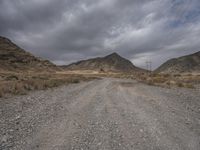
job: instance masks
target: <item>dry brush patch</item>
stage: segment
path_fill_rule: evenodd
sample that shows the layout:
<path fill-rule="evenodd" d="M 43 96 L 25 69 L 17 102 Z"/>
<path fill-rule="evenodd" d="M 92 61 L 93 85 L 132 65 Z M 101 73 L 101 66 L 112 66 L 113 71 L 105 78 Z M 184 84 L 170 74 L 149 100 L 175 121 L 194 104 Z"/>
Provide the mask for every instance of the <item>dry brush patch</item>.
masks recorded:
<path fill-rule="evenodd" d="M 194 74 L 159 74 L 147 72 L 131 73 L 122 73 L 118 72 L 120 73 L 108 73 L 96 74 L 96 76 L 101 77 L 107 77 L 118 78 L 129 79 L 133 79 L 146 84 L 151 85 L 165 87 L 171 88 L 172 87 L 192 88 L 196 88 L 194 87 L 198 84 L 200 84 L 200 75 Z"/>
<path fill-rule="evenodd" d="M 155 73 L 147 74 L 143 73 L 136 77 L 136 79 L 144 83 L 147 83 L 149 85 L 153 85 L 167 87 L 176 87 L 191 88 L 195 88 L 195 85 L 200 84 L 200 77 L 199 75 L 185 74 L 153 74 Z"/>
<path fill-rule="evenodd" d="M 0 75 L 0 97 L 2 97 L 9 94 L 17 94 L 17 95 L 21 94 L 25 94 L 29 91 L 36 90 L 44 90 L 50 88 L 57 87 L 64 84 L 74 83 L 78 83 L 82 81 L 88 81 L 93 79 L 97 79 L 95 77 L 89 76 L 69 74 L 48 73 L 44 73 L 24 72 L 18 73 L 14 72 L 1 72 Z"/>
<path fill-rule="evenodd" d="M 172 87 L 176 87 L 191 88 L 195 88 L 196 84 L 200 84 L 200 75 L 196 74 L 189 74 L 191 73 L 185 74 L 160 74 L 148 72 L 134 72 L 130 73 L 118 72 L 105 72 L 103 73 L 89 73 L 84 75 L 87 75 L 97 77 L 104 77 L 113 78 L 132 79 L 137 80 L 140 82 L 150 85 L 165 87 L 171 88 Z M 78 73 L 81 74 L 81 72 Z"/>

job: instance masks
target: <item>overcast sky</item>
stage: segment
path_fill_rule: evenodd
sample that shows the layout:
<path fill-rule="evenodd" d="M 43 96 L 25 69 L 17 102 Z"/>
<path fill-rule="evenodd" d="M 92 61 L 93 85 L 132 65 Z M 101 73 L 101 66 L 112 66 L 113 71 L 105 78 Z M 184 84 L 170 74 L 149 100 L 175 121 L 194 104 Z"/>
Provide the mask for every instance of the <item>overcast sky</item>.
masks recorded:
<path fill-rule="evenodd" d="M 145 67 L 145 61 L 152 61 L 154 69 L 162 63 L 171 58 L 195 52 L 200 50 L 200 0 L 0 0 L 0 35 L 7 37 L 26 50 L 38 56 L 48 59 L 57 64 L 67 64 L 75 61 L 92 57 L 103 56 L 113 52 L 116 52 L 132 61 L 136 66 Z"/>

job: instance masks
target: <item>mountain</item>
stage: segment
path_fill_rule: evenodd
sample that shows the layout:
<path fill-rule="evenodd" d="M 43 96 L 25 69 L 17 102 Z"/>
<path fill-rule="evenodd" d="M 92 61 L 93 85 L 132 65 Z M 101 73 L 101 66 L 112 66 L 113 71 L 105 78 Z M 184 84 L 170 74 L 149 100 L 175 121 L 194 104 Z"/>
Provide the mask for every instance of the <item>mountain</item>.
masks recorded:
<path fill-rule="evenodd" d="M 10 40 L 8 38 L 2 37 L 0 35 L 0 70 L 15 71 L 33 70 L 34 71 L 54 71 L 58 69 L 58 67 L 49 61 L 48 60 L 44 60 L 40 58 L 34 56 L 28 52 L 27 52 L 19 47 Z"/>
<path fill-rule="evenodd" d="M 62 66 L 62 68 L 69 70 L 90 70 L 104 72 L 128 72 L 143 71 L 142 69 L 138 68 L 135 66 L 128 60 L 122 57 L 118 54 L 117 53 L 113 53 L 109 55 L 104 57 L 99 57 L 86 60 L 84 60 L 74 63 L 71 64 L 66 66 Z"/>
<path fill-rule="evenodd" d="M 162 73 L 200 73 L 200 51 L 198 52 L 197 52 L 193 54 L 184 56 L 177 58 L 171 59 L 166 62 L 157 69 L 156 68 L 155 72 Z"/>

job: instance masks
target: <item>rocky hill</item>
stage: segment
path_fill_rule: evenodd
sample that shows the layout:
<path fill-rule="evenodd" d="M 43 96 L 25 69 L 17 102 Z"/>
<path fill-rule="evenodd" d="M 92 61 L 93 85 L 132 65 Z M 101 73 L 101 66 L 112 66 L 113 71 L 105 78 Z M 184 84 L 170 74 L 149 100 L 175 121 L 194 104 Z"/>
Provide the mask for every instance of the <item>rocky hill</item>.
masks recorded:
<path fill-rule="evenodd" d="M 159 68 L 155 70 L 155 72 L 162 73 L 174 73 L 172 74 L 177 73 L 200 73 L 200 51 L 190 55 L 184 56 L 177 58 L 171 59 L 166 62 L 159 67 Z"/>
<path fill-rule="evenodd" d="M 113 53 L 109 55 L 104 57 L 99 57 L 86 60 L 84 60 L 74 63 L 71 64 L 66 66 L 62 66 L 62 68 L 69 70 L 90 70 L 104 72 L 130 72 L 143 71 L 142 69 L 138 68 L 135 66 L 128 60 L 122 57 L 118 54 L 117 53 Z"/>
<path fill-rule="evenodd" d="M 60 68 L 58 68 L 58 67 L 49 61 L 48 60 L 44 60 L 40 58 L 36 57 L 22 49 L 16 45 L 10 40 L 4 37 L 1 37 L 0 35 L 0 70 L 14 71 L 22 71 L 26 70 L 41 71 L 54 71 Z"/>

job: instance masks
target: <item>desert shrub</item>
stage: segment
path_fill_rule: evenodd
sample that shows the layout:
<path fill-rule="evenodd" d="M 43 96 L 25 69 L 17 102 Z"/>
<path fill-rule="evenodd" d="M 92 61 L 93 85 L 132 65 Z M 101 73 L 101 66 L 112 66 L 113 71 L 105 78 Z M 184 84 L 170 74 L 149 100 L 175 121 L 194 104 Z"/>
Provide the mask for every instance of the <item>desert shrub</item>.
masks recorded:
<path fill-rule="evenodd" d="M 19 80 L 18 76 L 14 75 L 10 75 L 6 77 L 7 82 L 8 81 L 13 80 Z"/>
<path fill-rule="evenodd" d="M 24 81 L 24 85 L 25 89 L 29 91 L 32 90 L 39 89 L 39 84 L 42 84 L 41 81 L 29 79 L 29 80 Z"/>
<path fill-rule="evenodd" d="M 184 84 L 180 82 L 178 82 L 175 84 L 179 87 L 184 87 Z"/>
<path fill-rule="evenodd" d="M 165 83 L 168 87 L 169 85 L 170 87 L 171 83 L 170 81 L 166 81 Z"/>
<path fill-rule="evenodd" d="M 141 75 L 145 75 L 145 73 L 143 72 L 141 73 L 139 74 Z"/>
<path fill-rule="evenodd" d="M 28 91 L 30 91 L 34 89 L 33 86 L 30 85 L 26 83 L 24 85 L 24 89 Z"/>
<path fill-rule="evenodd" d="M 151 76 L 149 77 L 157 77 L 159 75 L 155 73 L 153 73 L 149 75 Z"/>
<path fill-rule="evenodd" d="M 193 88 L 191 89 L 195 88 L 193 84 L 189 83 L 176 82 L 176 86 L 186 88 Z"/>
<path fill-rule="evenodd" d="M 195 88 L 192 84 L 188 83 L 184 85 L 184 87 L 189 88 Z"/>
<path fill-rule="evenodd" d="M 174 77 L 181 77 L 181 74 L 174 74 Z"/>
<path fill-rule="evenodd" d="M 190 73 L 185 76 L 192 76 L 192 74 Z"/>
<path fill-rule="evenodd" d="M 163 74 L 163 77 L 167 78 L 170 77 L 170 74 Z"/>
<path fill-rule="evenodd" d="M 70 82 L 73 83 L 80 83 L 80 80 L 76 79 L 74 79 Z"/>
<path fill-rule="evenodd" d="M 163 77 L 154 77 L 156 78 L 152 78 L 152 81 L 155 83 L 163 83 L 167 81 L 167 79 Z"/>
<path fill-rule="evenodd" d="M 143 81 L 147 80 L 147 77 L 145 76 L 141 76 L 139 77 L 141 80 L 145 80 Z"/>
<path fill-rule="evenodd" d="M 58 86 L 64 83 L 64 80 L 58 79 L 51 79 L 53 80 L 48 80 L 44 83 L 44 87 L 47 88 L 57 87 Z"/>
<path fill-rule="evenodd" d="M 18 82 L 14 84 L 14 92 L 13 90 L 14 94 L 22 94 L 20 95 L 26 94 L 26 89 L 25 91 L 24 84 L 22 83 Z"/>
<path fill-rule="evenodd" d="M 155 85 L 155 83 L 151 80 L 149 80 L 145 82 L 149 85 Z"/>

